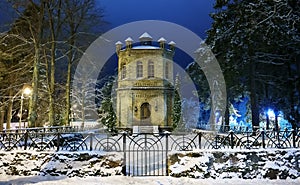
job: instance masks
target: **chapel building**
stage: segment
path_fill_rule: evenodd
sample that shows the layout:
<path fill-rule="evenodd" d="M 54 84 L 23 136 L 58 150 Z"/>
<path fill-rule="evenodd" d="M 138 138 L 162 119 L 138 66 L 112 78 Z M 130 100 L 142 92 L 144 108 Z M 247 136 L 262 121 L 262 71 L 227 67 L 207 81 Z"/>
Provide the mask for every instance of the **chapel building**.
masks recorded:
<path fill-rule="evenodd" d="M 167 44 L 165 38 L 160 38 L 157 42 L 153 42 L 151 36 L 146 32 L 139 37 L 139 43 L 134 43 L 132 38 L 128 37 L 125 41 L 127 46 L 122 47 L 122 42 L 118 41 L 116 44 L 116 51 L 118 58 L 118 77 L 117 81 L 118 85 L 117 90 L 116 112 L 117 116 L 117 128 L 122 129 L 131 129 L 134 127 L 156 126 L 161 129 L 172 129 L 172 111 L 174 95 L 173 68 L 173 59 L 175 47 L 175 42 L 172 41 Z"/>

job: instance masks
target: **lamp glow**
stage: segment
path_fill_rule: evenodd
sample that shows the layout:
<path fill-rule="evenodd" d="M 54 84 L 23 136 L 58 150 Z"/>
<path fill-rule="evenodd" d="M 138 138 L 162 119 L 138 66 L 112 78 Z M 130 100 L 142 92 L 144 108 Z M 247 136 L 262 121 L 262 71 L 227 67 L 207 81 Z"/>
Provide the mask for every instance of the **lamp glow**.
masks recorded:
<path fill-rule="evenodd" d="M 26 95 L 30 95 L 32 91 L 33 90 L 29 87 L 27 87 L 23 89 L 23 93 Z"/>
<path fill-rule="evenodd" d="M 275 114 L 273 110 L 271 109 L 270 108 L 267 112 L 268 116 L 271 118 L 275 118 Z"/>

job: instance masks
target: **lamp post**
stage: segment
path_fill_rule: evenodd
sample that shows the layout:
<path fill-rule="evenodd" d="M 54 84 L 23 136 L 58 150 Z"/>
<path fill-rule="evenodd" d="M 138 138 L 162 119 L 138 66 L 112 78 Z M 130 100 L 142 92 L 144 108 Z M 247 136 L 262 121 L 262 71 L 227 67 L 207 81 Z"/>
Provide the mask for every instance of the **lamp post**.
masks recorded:
<path fill-rule="evenodd" d="M 31 94 L 32 90 L 30 86 L 25 86 L 25 84 L 22 90 L 20 106 L 20 110 L 19 123 L 19 128 L 21 128 L 22 119 L 23 109 L 23 105 L 24 95 L 28 95 L 27 96 Z"/>

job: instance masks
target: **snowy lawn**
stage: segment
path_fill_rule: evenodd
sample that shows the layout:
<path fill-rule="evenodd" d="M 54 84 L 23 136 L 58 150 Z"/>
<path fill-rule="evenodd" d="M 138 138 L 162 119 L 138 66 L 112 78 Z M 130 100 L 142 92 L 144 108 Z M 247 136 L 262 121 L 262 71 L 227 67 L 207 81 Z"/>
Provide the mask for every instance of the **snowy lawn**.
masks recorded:
<path fill-rule="evenodd" d="M 238 179 L 216 179 L 218 180 L 210 179 L 195 179 L 183 177 L 179 178 L 169 177 L 162 177 L 164 176 L 156 177 L 133 177 L 121 176 L 99 177 L 87 177 L 83 178 L 75 177 L 70 178 L 65 176 L 60 176 L 56 177 L 50 176 L 32 176 L 28 177 L 8 176 L 0 176 L 0 185 L 21 185 L 25 184 L 46 185 L 62 185 L 71 184 L 73 185 L 78 184 L 101 185 L 109 185 L 113 184 L 132 185 L 138 184 L 153 185 L 170 185 L 168 184 L 177 185 L 227 185 L 231 184 L 236 185 L 257 185 L 261 184 L 268 185 L 268 184 L 273 185 L 293 185 L 300 184 L 300 179 L 292 180 L 294 179 L 280 180 L 254 179 L 250 180 Z"/>

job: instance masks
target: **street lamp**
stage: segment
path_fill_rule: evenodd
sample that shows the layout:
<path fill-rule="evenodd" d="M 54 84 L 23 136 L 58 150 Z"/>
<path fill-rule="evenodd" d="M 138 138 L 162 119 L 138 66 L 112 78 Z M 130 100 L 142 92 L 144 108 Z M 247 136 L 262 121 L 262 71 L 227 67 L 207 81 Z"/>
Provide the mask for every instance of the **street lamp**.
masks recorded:
<path fill-rule="evenodd" d="M 26 85 L 23 86 L 25 87 L 23 87 L 21 96 L 20 109 L 19 124 L 19 128 L 21 128 L 22 118 L 23 103 L 24 95 L 29 96 L 32 92 L 32 90 L 30 86 Z"/>

